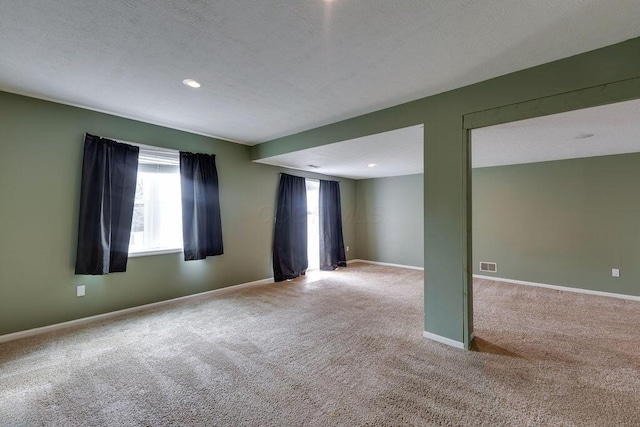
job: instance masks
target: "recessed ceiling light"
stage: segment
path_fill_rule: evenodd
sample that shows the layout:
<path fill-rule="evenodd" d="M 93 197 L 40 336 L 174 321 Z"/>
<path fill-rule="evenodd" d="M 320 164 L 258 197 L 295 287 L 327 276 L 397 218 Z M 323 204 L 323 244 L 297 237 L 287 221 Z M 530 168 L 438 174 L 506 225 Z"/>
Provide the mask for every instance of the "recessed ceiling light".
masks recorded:
<path fill-rule="evenodd" d="M 183 84 L 189 87 L 193 88 L 197 88 L 201 87 L 201 83 L 193 79 L 185 79 L 184 81 L 183 79 Z"/>
<path fill-rule="evenodd" d="M 585 139 L 593 137 L 595 135 L 592 133 L 583 133 L 574 137 L 574 139 Z"/>
<path fill-rule="evenodd" d="M 378 166 L 378 165 L 374 163 L 371 163 L 367 165 L 370 169 L 371 168 Z"/>

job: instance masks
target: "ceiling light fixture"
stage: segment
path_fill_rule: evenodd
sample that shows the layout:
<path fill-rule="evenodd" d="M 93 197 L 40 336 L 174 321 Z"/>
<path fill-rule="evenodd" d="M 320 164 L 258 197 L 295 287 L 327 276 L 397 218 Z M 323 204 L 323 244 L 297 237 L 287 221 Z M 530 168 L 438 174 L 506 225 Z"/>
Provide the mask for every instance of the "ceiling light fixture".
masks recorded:
<path fill-rule="evenodd" d="M 201 87 L 201 83 L 193 79 L 185 79 L 184 81 L 183 79 L 183 84 L 189 87 L 194 88 L 199 88 Z"/>
<path fill-rule="evenodd" d="M 371 168 L 378 166 L 376 163 L 371 163 L 367 165 L 370 169 Z"/>
<path fill-rule="evenodd" d="M 592 133 L 583 133 L 574 137 L 574 139 L 585 139 L 593 137 L 595 135 Z"/>

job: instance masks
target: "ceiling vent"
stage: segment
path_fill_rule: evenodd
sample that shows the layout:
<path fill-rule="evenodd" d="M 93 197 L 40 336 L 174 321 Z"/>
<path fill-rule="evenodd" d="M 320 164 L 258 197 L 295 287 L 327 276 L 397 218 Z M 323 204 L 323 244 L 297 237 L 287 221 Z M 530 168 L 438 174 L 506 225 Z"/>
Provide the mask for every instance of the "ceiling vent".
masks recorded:
<path fill-rule="evenodd" d="M 480 271 L 485 272 L 497 273 L 497 263 L 495 262 L 480 262 Z"/>

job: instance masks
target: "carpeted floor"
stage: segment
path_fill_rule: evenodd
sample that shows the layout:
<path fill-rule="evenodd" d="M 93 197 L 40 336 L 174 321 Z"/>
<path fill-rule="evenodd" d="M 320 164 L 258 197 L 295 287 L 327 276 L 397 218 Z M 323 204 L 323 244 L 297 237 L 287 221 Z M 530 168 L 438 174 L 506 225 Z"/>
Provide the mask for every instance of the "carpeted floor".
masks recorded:
<path fill-rule="evenodd" d="M 45 425 L 74 426 L 107 425 L 351 426 L 416 425 L 640 425 L 640 303 L 483 281 L 475 284 L 476 351 L 468 352 L 423 339 L 422 271 L 359 264 L 330 273 L 318 273 L 289 282 L 246 288 L 46 335 L 0 344 L 0 426 Z"/>

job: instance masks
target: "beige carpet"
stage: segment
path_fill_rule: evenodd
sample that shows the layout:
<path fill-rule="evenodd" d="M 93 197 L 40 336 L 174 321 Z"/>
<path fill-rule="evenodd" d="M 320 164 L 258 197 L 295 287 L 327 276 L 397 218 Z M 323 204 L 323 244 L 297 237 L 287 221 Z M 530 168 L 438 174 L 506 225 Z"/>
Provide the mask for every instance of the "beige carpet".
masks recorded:
<path fill-rule="evenodd" d="M 247 288 L 56 333 L 0 344 L 0 426 L 45 425 L 74 426 L 105 425 L 353 426 L 412 425 L 640 425 L 640 303 L 490 282 L 477 282 L 475 294 L 478 351 L 467 352 L 423 339 L 422 272 L 402 269 L 356 264 L 336 272 L 311 275 L 291 282 Z"/>

